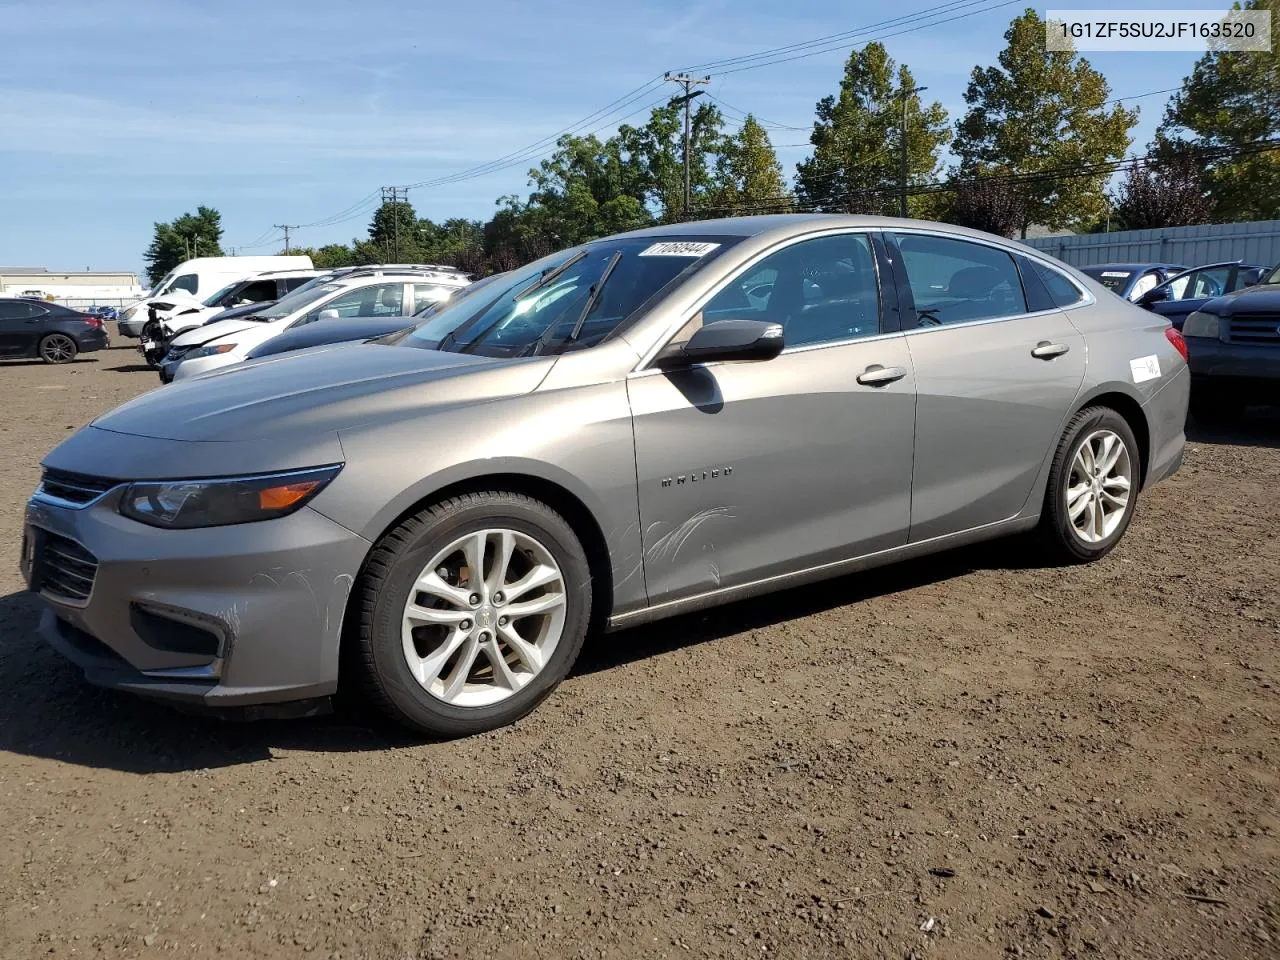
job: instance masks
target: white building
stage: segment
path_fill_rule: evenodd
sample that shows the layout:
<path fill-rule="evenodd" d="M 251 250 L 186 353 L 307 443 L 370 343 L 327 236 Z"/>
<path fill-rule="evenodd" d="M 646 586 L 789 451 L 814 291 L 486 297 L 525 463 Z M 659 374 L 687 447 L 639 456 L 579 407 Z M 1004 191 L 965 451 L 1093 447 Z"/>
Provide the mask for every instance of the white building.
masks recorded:
<path fill-rule="evenodd" d="M 37 296 L 80 304 L 97 303 L 110 304 L 117 301 L 127 301 L 139 298 L 144 291 L 136 273 L 124 271 L 89 271 L 59 272 L 40 267 L 0 267 L 0 296 Z"/>

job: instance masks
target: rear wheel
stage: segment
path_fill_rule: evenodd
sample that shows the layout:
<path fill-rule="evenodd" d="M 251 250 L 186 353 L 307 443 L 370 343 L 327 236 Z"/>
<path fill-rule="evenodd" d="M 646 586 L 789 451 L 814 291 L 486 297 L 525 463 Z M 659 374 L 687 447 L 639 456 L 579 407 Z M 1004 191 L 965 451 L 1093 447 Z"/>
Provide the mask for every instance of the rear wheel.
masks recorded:
<path fill-rule="evenodd" d="M 38 348 L 41 359 L 47 364 L 59 364 L 68 363 L 74 360 L 78 353 L 78 347 L 74 339 L 67 335 L 60 333 L 51 333 L 41 339 Z"/>
<path fill-rule="evenodd" d="M 1109 407 L 1092 407 L 1082 410 L 1069 422 L 1052 463 L 1041 522 L 1042 539 L 1055 557 L 1074 564 L 1100 559 L 1112 550 L 1123 535 L 1132 518 L 1141 481 L 1141 460 L 1135 436 L 1125 419 Z"/>
<path fill-rule="evenodd" d="M 349 637 L 343 684 L 356 683 L 363 698 L 390 719 L 418 733 L 444 737 L 463 736 L 510 724 L 537 706 L 567 675 L 581 648 L 589 620 L 591 603 L 590 571 L 582 547 L 564 520 L 543 503 L 519 494 L 493 491 L 450 498 L 407 520 L 377 543 L 357 588 L 361 612 L 357 630 Z"/>

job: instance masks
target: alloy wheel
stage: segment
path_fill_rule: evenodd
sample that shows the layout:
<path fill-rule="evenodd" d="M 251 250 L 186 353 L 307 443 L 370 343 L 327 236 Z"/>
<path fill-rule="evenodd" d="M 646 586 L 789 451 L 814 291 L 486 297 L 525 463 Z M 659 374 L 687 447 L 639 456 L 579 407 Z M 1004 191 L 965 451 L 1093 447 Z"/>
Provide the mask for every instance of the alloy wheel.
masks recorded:
<path fill-rule="evenodd" d="M 44 339 L 41 345 L 41 352 L 42 358 L 51 363 L 64 363 L 73 359 L 76 354 L 76 347 L 74 341 L 62 334 L 51 334 Z"/>
<path fill-rule="evenodd" d="M 411 673 L 423 689 L 439 700 L 457 707 L 483 707 L 502 701 L 524 688 L 546 666 L 562 637 L 567 613 L 566 587 L 562 571 L 550 551 L 534 537 L 519 531 L 501 528 L 480 530 L 460 537 L 438 552 L 417 577 L 404 608 L 402 627 L 403 652 Z"/>
<path fill-rule="evenodd" d="M 1127 445 L 1119 435 L 1108 429 L 1099 429 L 1083 439 L 1073 456 L 1064 494 L 1068 516 L 1075 532 L 1083 541 L 1093 544 L 1105 540 L 1120 526 L 1129 507 L 1133 480 L 1132 460 Z"/>

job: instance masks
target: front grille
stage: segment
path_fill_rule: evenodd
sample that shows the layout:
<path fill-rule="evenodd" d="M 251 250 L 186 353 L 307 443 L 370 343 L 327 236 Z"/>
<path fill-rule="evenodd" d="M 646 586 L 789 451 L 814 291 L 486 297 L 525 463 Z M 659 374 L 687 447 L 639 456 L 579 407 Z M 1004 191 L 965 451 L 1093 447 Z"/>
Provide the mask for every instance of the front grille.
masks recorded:
<path fill-rule="evenodd" d="M 39 491 L 49 496 L 74 504 L 86 504 L 96 499 L 117 484 L 116 480 L 79 474 L 53 469 L 45 469 Z"/>
<path fill-rule="evenodd" d="M 1280 346 L 1280 315 L 1239 315 L 1228 318 L 1227 341 L 1233 343 L 1244 343 Z"/>
<path fill-rule="evenodd" d="M 56 597 L 78 602 L 87 601 L 92 591 L 98 566 L 96 557 L 77 542 L 49 531 L 38 531 L 36 537 L 32 589 L 48 593 Z"/>

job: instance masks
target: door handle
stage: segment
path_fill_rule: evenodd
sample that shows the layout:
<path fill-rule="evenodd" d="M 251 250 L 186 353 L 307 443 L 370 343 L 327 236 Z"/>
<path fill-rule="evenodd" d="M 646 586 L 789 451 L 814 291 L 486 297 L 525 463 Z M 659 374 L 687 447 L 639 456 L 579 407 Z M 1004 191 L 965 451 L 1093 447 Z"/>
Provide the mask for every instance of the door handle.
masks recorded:
<path fill-rule="evenodd" d="M 856 379 L 859 384 L 870 386 L 883 386 L 901 379 L 906 376 L 906 369 L 899 366 L 887 367 L 877 364 L 872 364 L 861 374 Z"/>
<path fill-rule="evenodd" d="M 1067 353 L 1070 349 L 1067 344 L 1045 341 L 1041 341 L 1031 350 L 1031 355 L 1036 358 L 1046 360 L 1050 360 Z"/>

